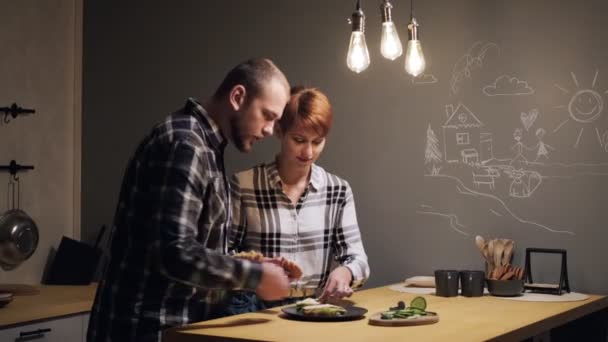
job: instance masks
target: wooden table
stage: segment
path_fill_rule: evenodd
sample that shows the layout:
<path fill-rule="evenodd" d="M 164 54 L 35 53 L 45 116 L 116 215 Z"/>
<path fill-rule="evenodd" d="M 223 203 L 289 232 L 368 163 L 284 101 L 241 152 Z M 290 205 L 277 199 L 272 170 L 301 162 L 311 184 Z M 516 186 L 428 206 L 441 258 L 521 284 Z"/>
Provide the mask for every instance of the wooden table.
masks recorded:
<path fill-rule="evenodd" d="M 347 322 L 307 322 L 288 320 L 280 317 L 281 312 L 279 308 L 207 321 L 165 331 L 163 341 L 175 342 L 194 341 L 299 341 L 305 342 L 338 341 L 472 341 L 501 340 L 516 341 L 539 335 L 571 321 L 604 309 L 608 308 L 608 297 L 595 295 L 584 301 L 572 302 L 528 302 L 507 300 L 489 296 L 473 298 L 459 297 L 444 298 L 431 295 L 425 295 L 428 305 L 428 310 L 437 312 L 440 316 L 440 322 L 431 325 L 399 327 L 382 327 L 369 325 L 367 317 L 395 305 L 400 300 L 408 302 L 417 295 L 392 291 L 387 286 L 357 292 L 351 299 L 357 306 L 366 307 L 369 311 L 365 319 Z"/>

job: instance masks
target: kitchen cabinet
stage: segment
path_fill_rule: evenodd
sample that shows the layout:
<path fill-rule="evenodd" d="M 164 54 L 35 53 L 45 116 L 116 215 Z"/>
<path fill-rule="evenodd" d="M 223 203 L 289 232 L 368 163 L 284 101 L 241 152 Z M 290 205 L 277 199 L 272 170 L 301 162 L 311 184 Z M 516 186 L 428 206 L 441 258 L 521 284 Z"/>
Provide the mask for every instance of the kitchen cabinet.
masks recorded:
<path fill-rule="evenodd" d="M 7 342 L 37 341 L 52 342 L 78 342 L 85 341 L 86 337 L 86 328 L 88 324 L 89 314 L 85 313 L 61 318 L 51 319 L 29 324 L 22 325 L 7 329 L 0 330 L 0 341 Z"/>
<path fill-rule="evenodd" d="M 38 286 L 39 294 L 31 295 L 16 295 L 11 303 L 0 309 L 0 342 L 49 341 L 68 342 L 85 341 L 88 324 L 89 316 L 93 303 L 96 290 L 96 283 L 86 286 L 70 286 L 42 285 Z"/>

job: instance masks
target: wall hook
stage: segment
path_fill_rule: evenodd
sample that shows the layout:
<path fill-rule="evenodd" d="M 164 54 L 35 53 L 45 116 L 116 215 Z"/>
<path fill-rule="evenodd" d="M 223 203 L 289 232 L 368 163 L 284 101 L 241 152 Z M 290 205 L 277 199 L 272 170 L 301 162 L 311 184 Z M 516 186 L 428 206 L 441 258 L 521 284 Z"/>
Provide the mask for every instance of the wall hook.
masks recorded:
<path fill-rule="evenodd" d="M 10 121 L 10 117 L 11 115 L 14 120 L 18 115 L 23 115 L 32 114 L 36 112 L 35 109 L 31 109 L 25 108 L 19 106 L 15 103 L 14 102 L 11 106 L 7 107 L 0 107 L 0 112 L 4 112 L 4 123 L 8 123 Z"/>
<path fill-rule="evenodd" d="M 10 165 L 0 165 L 0 171 L 8 170 L 8 171 L 14 180 L 18 181 L 18 178 L 17 173 L 21 171 L 29 170 L 33 170 L 35 166 L 31 165 L 22 165 L 18 164 L 15 160 L 11 160 L 9 164 Z"/>

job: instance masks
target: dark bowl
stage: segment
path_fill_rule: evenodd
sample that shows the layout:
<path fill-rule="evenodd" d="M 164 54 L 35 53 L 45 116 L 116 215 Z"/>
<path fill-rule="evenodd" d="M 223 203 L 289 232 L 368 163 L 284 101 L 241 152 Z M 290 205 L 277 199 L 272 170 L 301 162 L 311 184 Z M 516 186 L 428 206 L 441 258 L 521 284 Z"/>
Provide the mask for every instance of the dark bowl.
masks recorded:
<path fill-rule="evenodd" d="M 516 279 L 508 280 L 498 280 L 486 279 L 488 290 L 491 295 L 496 296 L 509 297 L 522 295 L 524 288 L 524 284 L 523 280 Z"/>

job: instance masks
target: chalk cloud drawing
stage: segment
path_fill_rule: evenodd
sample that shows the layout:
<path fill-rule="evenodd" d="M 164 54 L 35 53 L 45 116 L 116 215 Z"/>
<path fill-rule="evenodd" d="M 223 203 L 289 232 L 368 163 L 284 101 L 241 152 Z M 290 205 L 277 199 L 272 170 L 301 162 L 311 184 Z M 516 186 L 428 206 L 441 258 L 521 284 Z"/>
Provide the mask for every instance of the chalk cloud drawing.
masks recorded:
<path fill-rule="evenodd" d="M 539 113 L 538 109 L 533 109 L 528 112 L 523 112 L 520 114 L 520 118 L 523 125 L 526 130 L 527 132 L 532 125 L 533 125 L 537 118 Z"/>
<path fill-rule="evenodd" d="M 484 61 L 491 53 L 500 54 L 500 49 L 498 45 L 492 42 L 476 41 L 469 49 L 466 54 L 459 58 L 452 70 L 452 74 L 450 82 L 450 94 L 455 96 L 459 91 L 461 82 L 467 78 L 471 78 L 474 70 L 483 67 Z"/>
<path fill-rule="evenodd" d="M 417 77 L 412 77 L 411 80 L 412 84 L 433 84 L 438 82 L 438 79 L 432 74 L 427 74 L 423 73 L 423 74 Z"/>
<path fill-rule="evenodd" d="M 569 117 L 561 122 L 553 131 L 553 133 L 557 132 L 568 123 L 574 123 L 580 127 L 576 140 L 574 144 L 574 149 L 578 147 L 586 127 L 591 129 L 590 125 L 594 126 L 599 145 L 606 150 L 606 141 L 600 136 L 599 129 L 595 124 L 601 117 L 604 105 L 604 101 L 600 92 L 594 89 L 595 88 L 599 70 L 596 71 L 590 88 L 581 88 L 575 74 L 571 71 L 571 75 L 575 90 L 571 91 L 565 87 L 555 83 L 555 87 L 561 91 L 565 95 L 570 96 L 567 104 L 560 104 L 554 108 L 567 110 Z M 603 92 L 608 94 L 608 91 Z"/>
<path fill-rule="evenodd" d="M 497 78 L 493 84 L 486 86 L 482 89 L 483 93 L 487 96 L 514 96 L 531 95 L 534 93 L 534 89 L 530 87 L 526 81 L 521 81 L 516 77 L 512 77 L 508 75 L 502 75 Z"/>

